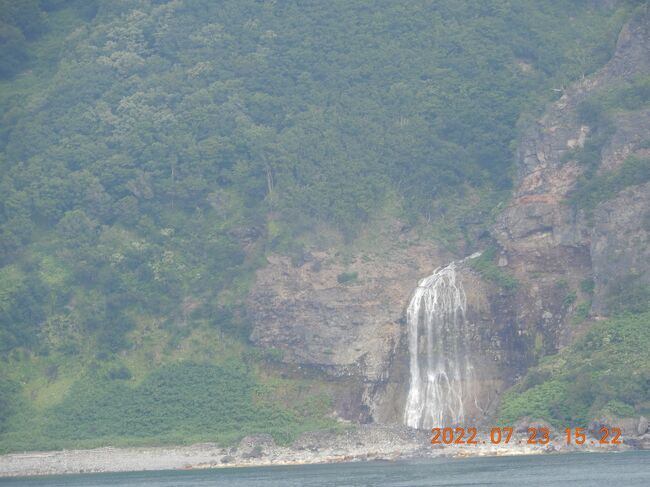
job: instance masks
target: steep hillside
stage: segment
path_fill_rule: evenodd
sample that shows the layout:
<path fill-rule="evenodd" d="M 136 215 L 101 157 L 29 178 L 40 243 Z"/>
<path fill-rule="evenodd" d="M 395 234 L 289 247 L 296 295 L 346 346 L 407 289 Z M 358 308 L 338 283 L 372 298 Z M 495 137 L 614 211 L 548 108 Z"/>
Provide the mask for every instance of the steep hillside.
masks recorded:
<path fill-rule="evenodd" d="M 118 444 L 230 442 L 247 433 L 265 431 L 286 442 L 305 430 L 346 427 L 344 421 L 401 421 L 407 374 L 403 311 L 415 283 L 437 266 L 478 249 L 488 250 L 467 274 L 472 319 L 489 387 L 502 391 L 542 355 L 572 341 L 574 333 L 559 331 L 578 310 L 607 315 L 627 303 L 612 291 L 644 293 L 647 278 L 642 238 L 647 238 L 645 188 L 637 185 L 646 172 L 647 141 L 639 139 L 647 113 L 636 110 L 647 100 L 647 32 L 638 2 L 586 1 L 396 2 L 150 1 L 9 1 L 0 1 L 0 108 L 0 449 L 11 450 Z M 552 131 L 554 116 L 567 126 L 556 133 L 561 151 L 535 151 L 547 159 L 529 160 L 530 145 Z M 528 124 L 563 85 L 565 93 L 538 128 Z M 530 173 L 560 178 L 559 186 L 529 188 Z M 624 206 L 626 218 L 610 222 L 605 215 Z M 621 25 L 633 15 L 610 61 Z M 614 88 L 611 79 L 623 82 L 611 95 L 596 87 Z M 603 153 L 602 171 L 589 157 Z M 578 228 L 564 214 L 582 215 Z M 537 289 L 534 273 L 548 272 Z M 514 183 L 516 197 L 502 212 Z M 494 393 L 485 412 L 494 413 Z"/>
<path fill-rule="evenodd" d="M 489 232 L 479 233 L 467 219 L 461 226 L 472 237 L 461 252 L 483 250 L 483 255 L 457 271 L 467 297 L 468 340 L 476 372 L 472 387 L 478 391 L 474 420 L 491 422 L 501 394 L 513 384 L 518 384 L 502 403 L 503 418 L 511 420 L 536 414 L 556 423 L 581 424 L 609 411 L 610 404 L 623 404 L 627 415 L 648 415 L 647 363 L 633 340 L 642 341 L 647 315 L 629 318 L 621 315 L 643 313 L 649 306 L 648 212 L 650 207 L 648 135 L 650 48 L 647 11 L 639 8 L 620 33 L 612 59 L 595 73 L 563 88 L 561 96 L 538 118 L 523 119 L 515 156 L 517 173 L 514 197 L 498 212 Z M 460 254 L 425 245 L 414 230 L 399 226 L 371 237 L 375 247 L 361 244 L 345 266 L 337 263 L 328 252 L 312 252 L 306 260 L 291 265 L 287 259 L 275 259 L 259 273 L 249 301 L 254 329 L 252 339 L 259 344 L 287 350 L 284 361 L 317 367 L 335 377 L 353 377 L 352 396 L 345 404 L 346 415 L 356 420 L 400 421 L 408 388 L 407 337 L 404 308 L 418 280 Z M 635 324 L 634 332 L 620 334 L 629 360 L 608 359 L 603 351 L 601 366 L 580 363 L 580 390 L 590 391 L 577 399 L 566 399 L 562 414 L 552 408 L 558 394 L 540 395 L 535 406 L 525 407 L 528 388 L 539 385 L 538 369 L 522 380 L 528 368 L 579 340 L 563 353 L 573 365 L 585 359 L 582 337 L 598 320 L 619 316 L 596 331 Z M 613 377 L 627 376 L 618 386 L 599 391 L 602 381 L 616 382 Z M 344 286 L 336 284 L 336 277 L 355 276 Z M 567 371 L 562 371 L 563 381 L 576 379 Z"/>

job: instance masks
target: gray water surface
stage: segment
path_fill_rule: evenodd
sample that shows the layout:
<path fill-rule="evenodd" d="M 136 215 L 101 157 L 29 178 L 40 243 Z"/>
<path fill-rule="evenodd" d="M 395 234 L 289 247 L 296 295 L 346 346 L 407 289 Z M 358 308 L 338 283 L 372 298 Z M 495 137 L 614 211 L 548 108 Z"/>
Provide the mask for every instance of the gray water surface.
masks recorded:
<path fill-rule="evenodd" d="M 458 459 L 435 459 L 392 462 L 371 462 L 321 465 L 248 468 L 235 468 L 193 471 L 165 471 L 130 473 L 72 475 L 30 478 L 0 479 L 0 487 L 29 487 L 52 486 L 70 487 L 83 486 L 164 487 L 213 486 L 244 487 L 321 487 L 328 486 L 355 487 L 386 486 L 390 487 L 449 486 L 545 486 L 549 485 L 592 486 L 650 486 L 650 451 L 600 454 L 588 453 Z"/>

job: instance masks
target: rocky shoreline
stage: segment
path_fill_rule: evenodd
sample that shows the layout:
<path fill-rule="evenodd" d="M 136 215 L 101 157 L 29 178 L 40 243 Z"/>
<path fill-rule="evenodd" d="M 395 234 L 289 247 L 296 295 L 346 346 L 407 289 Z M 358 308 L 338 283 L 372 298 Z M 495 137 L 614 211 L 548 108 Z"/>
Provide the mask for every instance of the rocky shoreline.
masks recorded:
<path fill-rule="evenodd" d="M 210 443 L 179 447 L 101 448 L 97 449 L 15 453 L 0 456 L 0 477 L 32 476 L 87 473 L 219 468 L 228 467 L 246 467 L 280 465 L 293 465 L 416 458 L 428 458 L 441 456 L 458 457 L 542 454 L 546 453 L 622 451 L 632 449 L 650 447 L 650 438 L 634 443 L 625 442 L 620 445 L 601 445 L 588 443 L 584 445 L 569 445 L 559 436 L 553 437 L 548 445 L 526 445 L 526 434 L 516 432 L 508 445 L 491 445 L 487 434 L 480 432 L 481 440 L 475 445 L 430 445 L 430 433 L 415 431 L 401 426 L 389 426 L 363 425 L 355 430 L 340 434 L 321 432 L 303 434 L 289 446 L 277 446 L 269 435 L 259 435 L 244 437 L 237 447 L 226 448 Z"/>

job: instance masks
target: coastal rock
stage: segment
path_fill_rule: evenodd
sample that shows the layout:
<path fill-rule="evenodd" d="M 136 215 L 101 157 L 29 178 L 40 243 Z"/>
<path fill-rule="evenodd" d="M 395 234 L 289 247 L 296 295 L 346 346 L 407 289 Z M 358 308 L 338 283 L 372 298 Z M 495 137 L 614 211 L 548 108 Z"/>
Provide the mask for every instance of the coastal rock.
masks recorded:
<path fill-rule="evenodd" d="M 528 433 L 530 427 L 534 428 L 538 430 L 541 428 L 546 428 L 553 432 L 553 427 L 546 421 L 542 419 L 535 419 L 525 418 L 518 421 L 513 427 L 515 433 Z"/>
<path fill-rule="evenodd" d="M 622 439 L 627 440 L 641 435 L 638 433 L 639 427 L 639 418 L 629 417 L 604 416 L 589 422 L 588 430 L 592 436 L 599 439 L 603 436 L 604 432 L 600 430 L 605 427 L 608 431 L 608 435 L 612 435 L 615 428 L 620 429 L 622 434 Z"/>
<path fill-rule="evenodd" d="M 244 437 L 239 443 L 238 449 L 244 451 L 249 450 L 256 447 L 267 447 L 271 448 L 275 446 L 275 442 L 272 436 L 269 434 L 264 433 L 264 434 L 249 435 Z"/>
<path fill-rule="evenodd" d="M 399 425 L 363 425 L 356 429 L 335 435 L 330 433 L 318 434 L 312 432 L 292 446 L 269 446 L 262 456 L 239 452 L 225 454 L 222 448 L 213 444 L 204 444 L 179 447 L 113 448 L 22 453 L 0 455 L 0 477 L 70 474 L 74 473 L 148 471 L 202 469 L 209 468 L 327 463 L 347 461 L 392 460 L 417 457 L 423 459 L 439 456 L 459 457 L 540 454 L 551 452 L 619 451 L 631 448 L 650 448 L 650 434 L 628 439 L 625 444 L 615 447 L 611 445 L 568 445 L 563 437 L 553 437 L 548 445 L 526 445 L 527 433 L 514 434 L 509 444 L 480 443 L 473 445 L 432 445 L 429 432 L 415 430 Z M 486 439 L 489 430 L 479 430 L 479 435 Z M 315 446 L 314 450 L 303 447 L 308 444 Z"/>

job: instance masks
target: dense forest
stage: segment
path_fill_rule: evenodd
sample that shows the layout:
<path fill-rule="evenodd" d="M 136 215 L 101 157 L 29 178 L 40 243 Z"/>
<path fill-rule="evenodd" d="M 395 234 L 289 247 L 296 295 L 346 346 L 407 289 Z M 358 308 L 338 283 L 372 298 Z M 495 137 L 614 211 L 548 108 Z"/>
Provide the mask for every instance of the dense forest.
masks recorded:
<path fill-rule="evenodd" d="M 128 0 L 122 1 L 0 0 L 0 450 L 126 443 L 185 442 L 209 438 L 227 442 L 245 433 L 266 429 L 281 441 L 310 428 L 336 426 L 326 418 L 328 385 L 311 379 L 286 379 L 272 373 L 276 354 L 251 347 L 243 300 L 253 275 L 268 252 L 299 254 L 304 239 L 318 240 L 316 231 L 325 227 L 341 236 L 340 246 L 350 245 L 365 226 L 380 225 L 386 211 L 413 225 L 434 226 L 443 220 L 462 236 L 462 210 L 488 220 L 495 205 L 507 198 L 512 185 L 513 149 L 519 128 L 566 84 L 592 72 L 610 57 L 619 28 L 635 2 L 608 8 L 590 0 L 512 1 L 286 1 Z M 593 185 L 617 185 L 602 178 L 583 182 L 575 204 L 590 206 Z M 604 331 L 598 329 L 580 345 L 585 354 Z M 206 382 L 220 392 L 219 399 L 203 393 Z M 546 374 L 554 363 L 540 365 L 539 374 Z M 106 414 L 92 416 L 100 404 Z"/>

